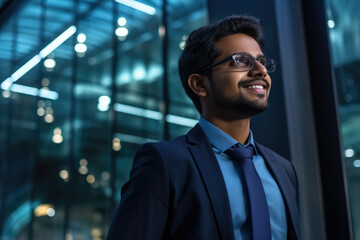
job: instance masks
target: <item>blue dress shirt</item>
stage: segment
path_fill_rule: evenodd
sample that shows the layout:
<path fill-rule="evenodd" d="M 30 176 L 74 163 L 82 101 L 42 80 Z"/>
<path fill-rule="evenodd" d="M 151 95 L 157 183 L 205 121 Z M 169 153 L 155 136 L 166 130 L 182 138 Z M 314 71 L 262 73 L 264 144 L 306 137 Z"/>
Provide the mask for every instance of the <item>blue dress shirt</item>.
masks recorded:
<path fill-rule="evenodd" d="M 239 143 L 226 133 L 209 122 L 205 119 L 201 117 L 199 123 L 208 138 L 221 169 L 224 179 L 230 204 L 234 231 L 235 240 L 250 240 L 250 226 L 251 222 L 249 218 L 249 209 L 247 200 L 244 197 L 244 185 L 241 180 L 240 172 L 235 166 L 233 161 L 224 153 L 227 149 L 235 144 L 240 144 L 243 146 L 250 144 L 254 146 L 255 152 L 253 158 L 254 164 L 263 185 L 269 209 L 270 222 L 271 228 L 272 240 L 287 240 L 287 225 L 285 207 L 283 198 L 279 188 L 276 182 L 268 170 L 262 156 L 257 151 L 251 130 L 248 141 L 246 145 Z"/>

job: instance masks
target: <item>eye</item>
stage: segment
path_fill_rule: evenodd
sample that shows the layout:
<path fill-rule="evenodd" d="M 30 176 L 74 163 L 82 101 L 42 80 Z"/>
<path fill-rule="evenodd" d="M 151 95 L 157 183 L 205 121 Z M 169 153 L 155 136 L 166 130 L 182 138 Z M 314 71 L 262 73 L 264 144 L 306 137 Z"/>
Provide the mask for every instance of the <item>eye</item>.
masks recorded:
<path fill-rule="evenodd" d="M 261 64 L 264 66 L 267 66 L 268 62 L 266 57 L 259 57 L 258 60 L 260 63 Z"/>
<path fill-rule="evenodd" d="M 238 67 L 245 68 L 250 67 L 248 66 L 252 66 L 251 65 L 252 58 L 250 56 L 244 55 L 238 55 L 235 57 L 235 61 Z"/>

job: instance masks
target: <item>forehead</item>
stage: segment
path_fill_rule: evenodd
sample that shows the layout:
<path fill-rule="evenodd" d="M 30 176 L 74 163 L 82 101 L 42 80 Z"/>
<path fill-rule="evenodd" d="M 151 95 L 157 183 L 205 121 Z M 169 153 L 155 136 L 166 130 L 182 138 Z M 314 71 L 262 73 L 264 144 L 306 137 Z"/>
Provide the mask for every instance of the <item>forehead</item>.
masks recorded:
<path fill-rule="evenodd" d="M 220 59 L 231 55 L 231 54 L 243 52 L 249 53 L 250 55 L 255 56 L 263 55 L 263 53 L 259 45 L 254 38 L 251 37 L 245 34 L 239 33 L 240 34 L 235 34 L 227 36 L 219 40 L 215 45 L 220 54 L 218 58 Z"/>

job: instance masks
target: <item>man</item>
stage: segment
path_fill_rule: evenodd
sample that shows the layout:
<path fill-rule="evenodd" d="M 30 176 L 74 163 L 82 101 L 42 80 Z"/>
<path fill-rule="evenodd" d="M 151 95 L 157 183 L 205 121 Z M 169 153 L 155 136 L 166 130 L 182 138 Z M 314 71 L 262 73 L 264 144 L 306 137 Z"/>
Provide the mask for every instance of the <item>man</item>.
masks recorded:
<path fill-rule="evenodd" d="M 214 24 L 200 28 L 191 33 L 179 61 L 179 71 L 183 87 L 201 115 L 199 123 L 186 135 L 168 142 L 150 143 L 143 145 L 136 154 L 129 181 L 123 186 L 121 202 L 115 215 L 107 239 L 177 239 L 181 240 L 220 239 L 229 240 L 300 239 L 299 228 L 299 216 L 297 202 L 297 181 L 294 169 L 290 162 L 269 149 L 255 142 L 250 127 L 250 117 L 266 109 L 271 85 L 271 79 L 268 73 L 275 70 L 275 61 L 264 56 L 262 49 L 263 45 L 262 26 L 260 20 L 252 16 L 240 15 L 226 18 Z"/>

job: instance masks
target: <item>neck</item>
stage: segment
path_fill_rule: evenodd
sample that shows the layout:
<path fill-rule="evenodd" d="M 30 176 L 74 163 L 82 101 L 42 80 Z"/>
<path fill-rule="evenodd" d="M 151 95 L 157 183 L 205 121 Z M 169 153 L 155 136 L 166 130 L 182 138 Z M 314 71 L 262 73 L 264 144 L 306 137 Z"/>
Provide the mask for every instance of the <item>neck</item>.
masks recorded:
<path fill-rule="evenodd" d="M 228 134 L 237 141 L 244 144 L 248 140 L 250 129 L 250 118 L 230 119 L 232 120 L 215 117 L 203 116 L 206 120 L 210 122 Z"/>

